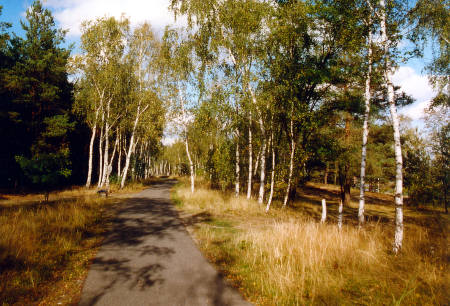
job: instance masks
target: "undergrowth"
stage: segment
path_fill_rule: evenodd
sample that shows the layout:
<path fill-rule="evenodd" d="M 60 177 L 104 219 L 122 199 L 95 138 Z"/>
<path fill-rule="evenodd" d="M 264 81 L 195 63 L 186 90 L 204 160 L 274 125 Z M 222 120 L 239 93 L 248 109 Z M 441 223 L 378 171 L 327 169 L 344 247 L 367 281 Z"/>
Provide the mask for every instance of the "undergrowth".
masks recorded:
<path fill-rule="evenodd" d="M 307 213 L 297 207 L 314 206 L 310 201 L 293 203 L 296 209 L 273 209 L 267 214 L 255 201 L 229 195 L 200 186 L 192 195 L 188 187 L 180 186 L 175 190 L 181 215 L 199 215 L 208 216 L 192 227 L 195 237 L 204 253 L 243 293 L 252 302 L 261 305 L 345 304 L 384 305 L 445 305 L 449 302 L 450 283 L 447 271 L 449 262 L 448 241 L 446 234 L 448 219 L 435 215 L 429 218 L 438 218 L 444 226 L 440 232 L 412 222 L 405 225 L 405 238 L 402 252 L 398 255 L 392 254 L 393 222 L 368 222 L 361 231 L 349 221 L 340 231 L 334 222 L 320 224 L 315 216 Z M 373 215 L 377 214 L 377 206 L 368 205 L 367 210 Z"/>
<path fill-rule="evenodd" d="M 107 219 L 106 207 L 115 201 L 110 198 L 104 198 L 97 195 L 93 191 L 76 188 L 72 190 L 52 194 L 49 202 L 43 202 L 41 195 L 18 196 L 0 202 L 0 305 L 25 305 L 38 304 L 45 305 L 68 304 L 73 303 L 80 291 L 83 280 L 87 272 L 89 261 L 93 258 L 100 243 L 107 224 Z"/>

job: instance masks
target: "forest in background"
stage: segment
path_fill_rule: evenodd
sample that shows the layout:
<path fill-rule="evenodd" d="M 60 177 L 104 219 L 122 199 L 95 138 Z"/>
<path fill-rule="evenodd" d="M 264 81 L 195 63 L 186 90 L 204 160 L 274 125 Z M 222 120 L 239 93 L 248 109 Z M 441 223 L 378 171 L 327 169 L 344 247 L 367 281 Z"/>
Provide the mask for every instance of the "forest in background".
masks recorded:
<path fill-rule="evenodd" d="M 284 207 L 294 198 L 297 188 L 312 180 L 340 185 L 342 206 L 349 205 L 351 187 L 360 188 L 359 221 L 364 223 L 364 194 L 366 190 L 393 193 L 395 197 L 398 231 L 397 247 L 401 248 L 403 195 L 408 195 L 408 206 L 436 205 L 447 208 L 449 131 L 448 122 L 448 54 L 449 12 L 445 1 L 418 1 L 413 6 L 407 1 L 219 1 L 173 0 L 170 7 L 176 16 L 187 16 L 187 27 L 183 29 L 167 27 L 162 37 L 156 36 L 148 23 L 131 29 L 128 18 L 103 17 L 83 23 L 79 54 L 71 55 L 71 48 L 63 48 L 65 31 L 57 28 L 51 13 L 38 1 L 34 2 L 22 23 L 26 37 L 19 37 L 8 32 L 9 24 L 2 22 L 0 41 L 1 82 L 0 131 L 2 135 L 0 185 L 9 191 L 34 190 L 48 192 L 75 184 L 108 188 L 111 181 L 123 187 L 128 179 L 143 179 L 156 175 L 190 175 L 193 193 L 195 175 L 209 179 L 211 187 L 255 197 L 269 209 L 273 199 Z M 425 115 L 426 135 L 409 126 L 408 119 L 397 117 L 397 108 L 412 103 L 412 99 L 392 83 L 393 70 L 405 59 L 421 55 L 426 44 L 433 45 L 433 60 L 426 69 L 438 93 Z M 163 131 L 176 142 L 168 146 L 161 145 Z M 407 38 L 415 44 L 407 52 L 400 46 Z"/>

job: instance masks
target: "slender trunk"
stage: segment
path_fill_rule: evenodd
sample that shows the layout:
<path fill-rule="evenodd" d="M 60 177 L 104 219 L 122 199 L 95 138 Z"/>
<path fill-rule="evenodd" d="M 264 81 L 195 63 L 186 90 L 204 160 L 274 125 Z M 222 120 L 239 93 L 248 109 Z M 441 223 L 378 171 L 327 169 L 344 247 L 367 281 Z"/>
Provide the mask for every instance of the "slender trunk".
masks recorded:
<path fill-rule="evenodd" d="M 266 140 L 266 135 L 265 130 L 264 123 L 262 119 L 262 115 L 260 111 L 258 111 L 258 118 L 259 116 L 258 121 L 261 133 L 262 140 L 261 155 L 260 178 L 260 186 L 258 199 L 258 203 L 261 204 L 263 203 L 265 188 L 265 163 L 266 145 L 267 147 Z M 251 96 L 253 105 L 255 106 L 257 110 L 258 110 L 256 96 L 249 82 L 248 81 L 247 86 Z M 251 176 L 251 171 L 250 174 Z"/>
<path fill-rule="evenodd" d="M 86 184 L 85 186 L 88 188 L 89 188 L 91 184 L 92 172 L 93 164 L 92 166 L 93 160 L 93 148 L 95 139 L 96 129 L 97 125 L 96 124 L 96 122 L 92 128 L 92 133 L 90 141 L 89 150 L 88 170 L 88 172 Z"/>
<path fill-rule="evenodd" d="M 390 111 L 393 125 L 394 135 L 394 146 L 396 165 L 395 203 L 396 210 L 395 233 L 393 248 L 394 253 L 398 253 L 402 249 L 403 233 L 403 187 L 402 164 L 403 164 L 402 157 L 400 137 L 399 121 L 395 104 L 394 96 L 394 92 L 392 80 L 392 74 L 389 56 L 389 44 L 386 27 L 386 9 L 384 0 L 380 0 L 381 20 L 381 37 L 383 42 L 385 63 L 384 75 L 387 87 L 387 96 L 390 107 Z"/>
<path fill-rule="evenodd" d="M 124 188 L 125 183 L 129 167 L 131 156 L 133 152 L 135 146 L 137 142 L 137 140 L 135 144 L 135 133 L 139 120 L 140 115 L 147 109 L 148 105 L 141 111 L 141 105 L 138 105 L 135 119 L 132 132 L 128 149 L 128 154 L 126 151 L 126 158 L 125 165 L 123 171 L 123 175 L 122 175 L 120 188 Z"/>
<path fill-rule="evenodd" d="M 288 182 L 286 192 L 283 203 L 283 207 L 286 207 L 287 203 L 289 199 L 289 195 L 291 187 L 291 183 L 292 179 L 294 162 L 295 150 L 296 145 L 294 136 L 293 123 L 293 106 L 292 106 L 290 122 L 290 129 L 291 147 L 290 158 L 289 167 Z"/>
<path fill-rule="evenodd" d="M 103 133 L 104 128 L 103 126 L 104 116 L 102 113 L 102 125 L 100 133 L 99 146 L 99 171 L 98 182 L 97 187 L 100 188 L 103 175 L 103 138 L 104 140 Z"/>
<path fill-rule="evenodd" d="M 322 210 L 321 223 L 325 223 L 327 215 L 326 200 L 324 199 L 322 199 Z"/>
<path fill-rule="evenodd" d="M 327 184 L 328 182 L 329 165 L 329 162 L 326 162 L 326 167 L 324 173 L 324 184 Z"/>
<path fill-rule="evenodd" d="M 264 200 L 265 186 L 265 174 L 266 154 L 266 145 L 267 147 L 265 133 L 262 135 L 263 139 L 261 151 L 260 173 L 260 185 L 258 201 L 259 204 L 262 204 Z"/>
<path fill-rule="evenodd" d="M 258 201 L 258 203 L 262 204 L 264 196 L 265 169 L 265 160 L 266 140 L 264 124 L 262 114 L 258 109 L 257 101 L 255 93 L 248 80 L 246 85 L 252 99 L 252 103 L 255 107 L 258 113 L 258 120 L 261 132 L 262 140 L 263 140 L 262 145 L 261 168 L 260 187 Z M 247 198 L 250 198 L 251 194 L 251 179 L 252 173 L 251 164 L 252 160 L 249 160 L 249 182 L 248 187 Z M 246 67 L 239 67 L 239 69 L 243 75 L 249 76 L 250 70 Z M 237 62 L 231 50 L 228 47 L 228 51 L 233 62 L 235 66 L 237 66 Z M 251 123 L 251 113 L 250 115 L 250 125 Z M 251 134 L 249 132 L 249 139 Z"/>
<path fill-rule="evenodd" d="M 106 189 L 110 190 L 109 189 L 110 185 L 110 176 L 112 171 L 112 167 L 114 159 L 117 149 L 119 142 L 119 134 L 117 130 L 116 138 L 113 150 L 109 163 L 108 162 L 106 177 L 105 181 Z"/>
<path fill-rule="evenodd" d="M 186 152 L 190 166 L 190 171 L 191 189 L 191 193 L 194 193 L 195 189 L 194 183 L 195 185 L 194 174 L 194 167 L 193 163 L 189 149 L 187 133 L 187 129 L 185 126 L 185 146 Z"/>
<path fill-rule="evenodd" d="M 106 118 L 105 123 L 105 136 L 104 134 L 105 140 L 104 154 L 103 163 L 103 173 L 101 183 L 101 187 L 103 187 L 106 182 L 106 178 L 108 174 L 108 169 L 109 163 L 108 165 L 109 147 L 109 134 L 110 126 L 109 122 L 110 112 L 110 101 L 108 101 L 107 106 Z"/>
<path fill-rule="evenodd" d="M 351 196 L 350 192 L 351 182 L 349 170 L 350 170 L 350 164 L 349 166 L 350 161 L 346 160 L 342 170 L 342 178 L 340 182 L 341 184 L 341 196 L 343 200 L 345 206 L 348 207 L 350 206 Z M 344 140 L 347 148 L 349 147 L 350 139 L 350 130 L 351 118 L 350 114 L 346 113 L 345 124 L 345 140 Z"/>
<path fill-rule="evenodd" d="M 104 133 L 105 141 L 104 153 L 103 164 L 103 173 L 101 183 L 101 188 L 106 182 L 108 174 L 109 158 L 108 159 L 109 153 L 109 134 L 111 126 L 110 125 L 110 107 L 111 99 L 107 100 L 106 108 L 105 129 Z"/>
<path fill-rule="evenodd" d="M 273 141 L 273 129 L 271 132 L 270 141 L 270 145 L 272 153 L 272 163 L 271 176 L 270 193 L 268 201 L 266 208 L 266 213 L 269 210 L 272 202 L 274 190 L 275 172 L 275 147 Z"/>
<path fill-rule="evenodd" d="M 340 231 L 342 229 L 343 219 L 343 204 L 342 200 L 339 200 L 338 215 L 338 227 Z"/>
<path fill-rule="evenodd" d="M 248 168 L 248 182 L 247 195 L 247 199 L 251 199 L 252 185 L 252 176 L 253 170 L 252 172 L 253 160 L 253 154 L 252 135 L 252 131 L 251 127 L 252 119 L 252 114 L 250 110 L 249 117 L 248 137 L 248 140 L 249 159 Z"/>
<path fill-rule="evenodd" d="M 125 164 L 122 175 L 121 179 L 121 183 L 120 188 L 124 188 L 125 183 L 129 168 L 131 157 L 133 149 L 135 134 L 133 130 L 128 147 L 128 152 L 125 152 Z"/>
<path fill-rule="evenodd" d="M 118 158 L 117 165 L 117 169 L 118 181 L 120 181 L 121 175 L 121 166 L 122 150 L 122 138 L 120 135 L 119 141 Z"/>
<path fill-rule="evenodd" d="M 258 169 L 260 158 L 261 160 L 262 147 L 261 147 L 258 153 L 255 161 L 255 165 L 253 169 L 253 176 L 256 176 Z"/>
<path fill-rule="evenodd" d="M 236 132 L 236 150 L 235 172 L 235 176 L 236 174 L 235 183 L 235 194 L 237 198 L 239 196 L 240 188 L 240 154 L 239 149 L 240 151 L 239 141 L 240 136 L 239 129 L 237 129 Z"/>
<path fill-rule="evenodd" d="M 365 197 L 365 180 L 366 160 L 366 156 L 367 144 L 369 132 L 369 126 L 368 126 L 370 110 L 370 100 L 371 96 L 370 89 L 372 66 L 372 35 L 371 30 L 369 30 L 368 45 L 368 69 L 366 78 L 365 83 L 365 92 L 364 96 L 365 104 L 364 120 L 363 127 L 362 144 L 361 163 L 360 186 L 360 193 L 358 213 L 359 226 L 363 226 L 365 219 L 364 220 Z M 371 22 L 369 20 L 369 25 Z"/>

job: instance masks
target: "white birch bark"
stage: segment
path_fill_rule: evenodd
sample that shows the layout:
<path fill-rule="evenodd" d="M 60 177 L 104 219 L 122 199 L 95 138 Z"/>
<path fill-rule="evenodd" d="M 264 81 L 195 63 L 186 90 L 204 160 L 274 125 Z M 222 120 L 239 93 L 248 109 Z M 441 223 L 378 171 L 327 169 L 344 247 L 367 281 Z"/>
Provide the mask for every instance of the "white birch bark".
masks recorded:
<path fill-rule="evenodd" d="M 248 137 L 248 147 L 249 153 L 248 160 L 249 158 L 248 173 L 248 178 L 247 195 L 247 199 L 251 199 L 252 185 L 252 176 L 253 170 L 252 172 L 253 162 L 253 154 L 252 135 L 251 125 L 252 119 L 252 114 L 250 110 L 249 117 Z"/>
<path fill-rule="evenodd" d="M 265 187 L 264 185 L 265 181 L 265 164 L 266 142 L 265 129 L 261 111 L 258 108 L 256 96 L 254 91 L 249 81 L 247 81 L 247 88 L 250 94 L 252 102 L 256 109 L 258 114 L 258 121 L 261 133 L 262 140 L 261 155 L 260 180 L 260 186 L 258 199 L 258 203 L 261 204 L 263 203 Z M 251 155 L 250 153 L 251 151 L 251 131 L 249 127 L 249 181 L 247 195 L 248 200 L 251 196 L 251 189 L 252 171 L 251 167 L 252 160 L 250 159 Z M 235 66 L 240 70 L 242 74 L 248 75 L 249 69 L 245 69 L 244 67 L 238 67 L 237 62 L 231 50 L 232 49 L 227 48 L 232 61 Z M 250 114 L 250 125 L 251 123 L 251 112 Z"/>
<path fill-rule="evenodd" d="M 262 149 L 261 147 L 256 157 L 255 165 L 253 169 L 253 176 L 256 176 L 258 170 L 259 162 L 261 158 Z"/>
<path fill-rule="evenodd" d="M 235 189 L 235 196 L 238 197 L 240 192 L 240 154 L 239 150 L 240 150 L 239 142 L 240 134 L 239 129 L 236 129 L 236 151 L 235 155 L 236 159 L 235 164 Z"/>
<path fill-rule="evenodd" d="M 104 137 L 103 133 L 104 129 L 103 125 L 104 119 L 104 114 L 102 111 L 102 120 L 101 124 L 102 124 L 100 133 L 99 144 L 99 171 L 98 182 L 97 187 L 100 188 L 102 182 L 103 172 L 103 141 Z"/>
<path fill-rule="evenodd" d="M 390 106 L 390 110 L 394 133 L 394 146 L 396 165 L 395 203 L 395 210 L 396 214 L 395 223 L 395 234 L 393 248 L 394 253 L 398 253 L 402 249 L 403 233 L 403 194 L 402 190 L 403 186 L 402 165 L 402 158 L 400 138 L 399 121 L 395 104 L 392 77 L 392 71 L 389 56 L 389 41 L 387 36 L 386 17 L 386 8 L 384 0 L 380 0 L 381 18 L 381 37 L 384 50 L 385 63 L 384 75 L 387 87 L 387 98 Z"/>
<path fill-rule="evenodd" d="M 326 199 L 322 199 L 322 208 L 321 223 L 325 223 L 327 215 Z"/>
<path fill-rule="evenodd" d="M 109 158 L 108 159 L 109 153 L 109 141 L 110 121 L 109 123 L 110 115 L 110 106 L 111 100 L 108 100 L 106 107 L 105 129 L 104 133 L 105 141 L 104 153 L 103 162 L 103 173 L 100 187 L 104 186 L 106 182 L 106 178 L 108 174 Z"/>
<path fill-rule="evenodd" d="M 89 150 L 88 170 L 88 172 L 86 184 L 85 186 L 88 188 L 90 187 L 91 183 L 92 176 L 93 160 L 93 149 L 95 138 L 97 126 L 97 121 L 98 113 L 99 109 L 98 111 L 97 109 L 94 124 L 92 128 L 92 132 L 90 141 Z"/>
<path fill-rule="evenodd" d="M 263 141 L 261 150 L 261 154 L 260 173 L 260 185 L 258 201 L 259 204 L 262 204 L 264 200 L 265 186 L 265 175 L 266 153 L 266 140 L 264 134 L 263 137 Z"/>
<path fill-rule="evenodd" d="M 291 146 L 290 159 L 289 166 L 288 183 L 283 203 L 283 207 L 286 207 L 287 203 L 289 199 L 289 194 L 291 186 L 292 177 L 293 173 L 293 167 L 295 152 L 296 144 L 294 136 L 293 125 L 293 117 L 292 119 L 293 113 L 293 107 L 292 105 L 290 124 L 290 130 Z"/>
<path fill-rule="evenodd" d="M 194 167 L 193 163 L 189 149 L 187 133 L 187 129 L 185 126 L 185 146 L 186 152 L 188 159 L 190 167 L 190 171 L 191 189 L 191 193 L 194 193 L 195 189 L 194 171 Z"/>
<path fill-rule="evenodd" d="M 109 189 L 110 185 L 110 177 L 112 170 L 113 161 L 116 153 L 119 142 L 119 135 L 117 130 L 116 138 L 112 154 L 109 162 L 107 168 L 107 172 L 105 180 L 106 189 L 110 190 Z"/>
<path fill-rule="evenodd" d="M 343 203 L 342 199 L 339 200 L 338 215 L 338 227 L 340 231 L 342 229 L 343 221 Z"/>
<path fill-rule="evenodd" d="M 133 126 L 133 128 L 128 149 L 128 152 L 124 152 L 126 153 L 126 157 L 125 164 L 123 171 L 123 175 L 122 175 L 120 188 L 124 188 L 125 183 L 129 167 L 131 156 L 133 152 L 135 146 L 137 142 L 137 140 L 135 144 L 135 134 L 137 126 L 139 121 L 140 115 L 144 112 L 145 112 L 148 107 L 148 105 L 146 105 L 141 111 L 141 105 L 139 104 L 137 108 L 135 120 Z"/>
<path fill-rule="evenodd" d="M 258 111 L 258 120 L 259 125 L 261 133 L 262 140 L 261 153 L 260 177 L 260 186 L 259 190 L 258 203 L 261 204 L 263 203 L 265 188 L 265 163 L 266 145 L 267 147 L 266 140 L 266 136 L 264 124 L 262 119 L 262 115 L 260 111 Z M 252 101 L 253 104 L 256 108 L 258 110 L 256 96 L 249 82 L 248 81 L 247 85 Z"/>
<path fill-rule="evenodd" d="M 118 153 L 117 170 L 118 179 L 120 182 L 121 176 L 121 167 L 122 149 L 122 137 L 119 133 L 119 142 Z"/>
<path fill-rule="evenodd" d="M 274 190 L 275 169 L 275 150 L 273 140 L 273 129 L 271 132 L 270 141 L 270 145 L 272 153 L 272 162 L 271 177 L 270 192 L 268 201 L 266 207 L 266 214 L 269 210 L 272 202 Z"/>
<path fill-rule="evenodd" d="M 362 140 L 361 163 L 360 186 L 360 193 L 358 213 L 359 226 L 363 226 L 365 219 L 364 220 L 365 198 L 365 182 L 366 160 L 367 144 L 369 132 L 369 128 L 370 100 L 371 96 L 370 89 L 372 66 L 372 34 L 369 28 L 368 45 L 368 53 L 367 57 L 368 63 L 368 69 L 365 82 L 365 94 L 364 92 L 365 107 L 363 129 Z M 371 23 L 371 19 L 369 16 L 369 26 Z"/>

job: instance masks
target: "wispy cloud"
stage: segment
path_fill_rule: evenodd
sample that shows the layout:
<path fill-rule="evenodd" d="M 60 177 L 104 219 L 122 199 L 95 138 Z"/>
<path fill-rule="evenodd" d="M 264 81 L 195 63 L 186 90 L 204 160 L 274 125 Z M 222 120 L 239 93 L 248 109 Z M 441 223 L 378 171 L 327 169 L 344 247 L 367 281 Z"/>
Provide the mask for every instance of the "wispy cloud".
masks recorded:
<path fill-rule="evenodd" d="M 98 17 L 109 16 L 119 17 L 123 14 L 130 19 L 131 24 L 134 25 L 144 22 L 149 22 L 157 31 L 161 31 L 166 25 L 175 23 L 173 15 L 168 9 L 170 0 L 79 0 L 46 0 L 45 5 L 51 9 L 55 18 L 63 29 L 69 29 L 68 37 L 73 38 L 77 38 L 80 34 L 80 26 L 82 21 L 94 19 Z M 176 22 L 183 25 L 183 20 Z"/>
<path fill-rule="evenodd" d="M 400 110 L 400 113 L 409 117 L 414 120 L 422 118 L 424 114 L 424 109 L 428 107 L 431 100 L 436 94 L 432 87 L 429 84 L 427 76 L 418 74 L 412 67 L 406 66 L 402 66 L 397 70 L 393 76 L 393 80 L 395 85 L 401 86 L 401 90 L 410 95 L 416 100 L 413 104 L 405 107 Z"/>

